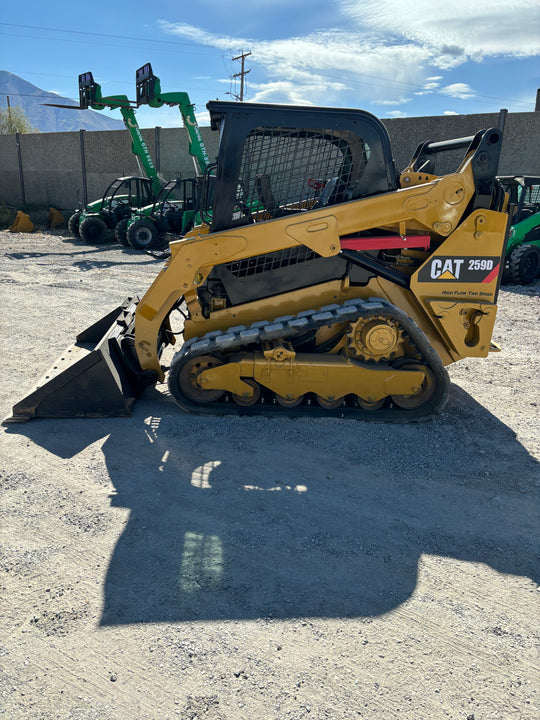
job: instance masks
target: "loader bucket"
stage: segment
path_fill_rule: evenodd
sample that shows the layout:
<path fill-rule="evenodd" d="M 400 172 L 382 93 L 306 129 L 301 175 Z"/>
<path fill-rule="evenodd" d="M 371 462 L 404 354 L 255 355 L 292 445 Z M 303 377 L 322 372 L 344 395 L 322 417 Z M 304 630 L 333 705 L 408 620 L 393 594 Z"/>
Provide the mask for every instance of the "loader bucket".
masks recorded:
<path fill-rule="evenodd" d="M 15 219 L 13 223 L 8 230 L 11 232 L 33 232 L 34 226 L 28 215 L 22 212 L 23 211 L 18 211 Z"/>
<path fill-rule="evenodd" d="M 65 224 L 65 219 L 62 213 L 58 210 L 56 208 L 50 207 L 49 212 L 47 224 L 47 228 L 52 230 L 57 227 Z"/>
<path fill-rule="evenodd" d="M 13 406 L 12 416 L 5 419 L 2 424 L 26 421 L 35 418 L 76 418 L 128 416 L 137 397 L 145 387 L 155 381 L 155 377 L 150 378 L 148 373 L 137 372 L 126 345 L 130 340 L 125 336 L 132 330 L 138 298 L 126 298 L 123 304 L 78 335 L 74 344 L 67 348 L 50 369 L 41 379 L 35 389 Z"/>

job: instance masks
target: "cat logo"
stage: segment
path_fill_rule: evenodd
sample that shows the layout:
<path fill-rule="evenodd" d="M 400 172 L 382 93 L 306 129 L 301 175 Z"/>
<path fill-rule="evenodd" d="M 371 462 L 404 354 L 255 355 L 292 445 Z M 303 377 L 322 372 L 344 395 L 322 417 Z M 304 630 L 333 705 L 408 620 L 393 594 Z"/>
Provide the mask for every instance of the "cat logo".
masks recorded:
<path fill-rule="evenodd" d="M 418 281 L 428 283 L 436 282 L 471 283 L 490 283 L 497 279 L 500 266 L 500 257 L 459 257 L 439 256 L 430 258 L 419 270 Z"/>
<path fill-rule="evenodd" d="M 464 260 L 463 258 L 458 259 L 454 258 L 437 258 L 432 260 L 430 273 L 431 279 L 448 280 L 459 280 L 461 270 Z"/>

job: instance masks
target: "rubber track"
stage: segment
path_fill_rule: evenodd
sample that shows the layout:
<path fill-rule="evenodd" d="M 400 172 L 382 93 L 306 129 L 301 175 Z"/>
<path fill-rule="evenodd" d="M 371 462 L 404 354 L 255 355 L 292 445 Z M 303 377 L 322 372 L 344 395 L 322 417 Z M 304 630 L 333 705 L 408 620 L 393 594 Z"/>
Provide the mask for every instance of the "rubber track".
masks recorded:
<path fill-rule="evenodd" d="M 184 411 L 206 414 L 264 415 L 298 417 L 324 417 L 353 418 L 362 420 L 404 422 L 429 419 L 446 404 L 450 384 L 448 374 L 438 355 L 416 323 L 397 307 L 379 297 L 366 300 L 359 299 L 347 300 L 343 305 L 333 304 L 314 310 L 303 311 L 297 315 L 280 317 L 272 321 L 258 321 L 248 327 L 242 326 L 232 327 L 225 331 L 211 331 L 201 338 L 192 338 L 185 343 L 173 359 L 169 375 L 169 388 L 176 402 Z M 353 322 L 362 317 L 367 318 L 382 315 L 398 322 L 418 350 L 417 360 L 427 365 L 434 373 L 437 384 L 437 391 L 431 401 L 420 408 L 404 409 L 389 403 L 377 410 L 365 411 L 347 398 L 343 406 L 332 410 L 321 408 L 313 397 L 295 408 L 284 408 L 275 401 L 271 403 L 260 402 L 250 407 L 239 406 L 228 395 L 216 402 L 208 405 L 196 404 L 185 398 L 179 390 L 177 379 L 182 366 L 195 356 L 213 354 L 221 355 L 244 350 L 268 340 L 276 339 L 289 340 L 320 328 L 342 322 Z M 379 363 L 373 367 L 384 367 Z"/>

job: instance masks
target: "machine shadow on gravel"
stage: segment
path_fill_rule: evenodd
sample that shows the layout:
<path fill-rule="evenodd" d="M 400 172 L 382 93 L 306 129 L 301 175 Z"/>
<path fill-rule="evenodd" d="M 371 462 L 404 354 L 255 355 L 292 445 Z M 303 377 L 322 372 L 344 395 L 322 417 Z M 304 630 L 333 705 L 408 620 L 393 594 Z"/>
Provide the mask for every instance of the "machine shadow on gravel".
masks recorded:
<path fill-rule="evenodd" d="M 107 245 L 94 247 L 85 243 L 81 243 L 82 253 L 78 253 L 85 259 L 72 261 L 72 267 L 84 272 L 98 269 L 102 269 L 124 265 L 134 266 L 151 264 L 154 268 L 154 263 L 163 262 L 163 258 L 158 257 L 154 257 L 149 253 L 142 254 L 138 251 L 130 249 L 124 248 L 125 254 L 132 255 L 142 255 L 139 261 L 122 262 L 117 259 L 113 261 L 96 259 L 100 254 L 111 250 L 110 246 Z M 6 253 L 6 258 L 17 260 L 34 260 L 41 257 L 48 257 L 55 253 L 37 252 L 16 252 Z"/>
<path fill-rule="evenodd" d="M 170 398 L 153 389 L 140 402 L 132 419 L 104 420 L 42 420 L 13 428 L 56 455 L 72 458 L 86 446 L 108 435 L 102 449 L 115 492 L 110 503 L 130 510 L 129 520 L 113 549 L 107 571 L 101 625 L 231 619 L 374 616 L 389 612 L 408 600 L 416 589 L 419 556 L 429 554 L 489 565 L 497 571 L 532 578 L 534 574 L 535 523 L 533 503 L 523 503 L 523 494 L 532 492 L 539 465 L 517 441 L 513 432 L 462 390 L 453 385 L 449 407 L 434 420 L 419 424 L 393 425 L 341 420 L 296 420 L 265 418 L 222 418 L 180 414 Z M 518 506 L 522 512 L 508 512 L 509 504 Z"/>

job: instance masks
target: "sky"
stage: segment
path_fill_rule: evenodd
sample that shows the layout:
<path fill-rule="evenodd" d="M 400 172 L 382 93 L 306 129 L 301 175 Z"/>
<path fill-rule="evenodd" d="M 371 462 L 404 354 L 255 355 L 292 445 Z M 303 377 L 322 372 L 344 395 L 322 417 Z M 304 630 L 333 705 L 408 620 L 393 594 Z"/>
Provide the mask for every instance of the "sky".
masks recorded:
<path fill-rule="evenodd" d="M 0 13 L 0 69 L 11 72 L 47 91 L 78 99 L 78 74 L 91 70 L 104 95 L 123 94 L 135 99 L 135 70 L 149 61 L 161 83 L 162 92 L 188 92 L 200 125 L 208 125 L 207 100 L 238 100 L 241 92 L 241 57 L 244 53 L 244 101 L 360 108 L 382 118 L 454 114 L 533 111 L 540 82 L 540 2 L 536 0 L 256 0 L 131 0 L 130 4 L 96 0 L 92 4 L 53 0 L 49 3 L 27 0 L 13 13 Z M 176 127 L 182 124 L 177 108 L 138 108 L 137 116 L 140 127 Z M 120 120 L 119 111 L 103 111 Z"/>

